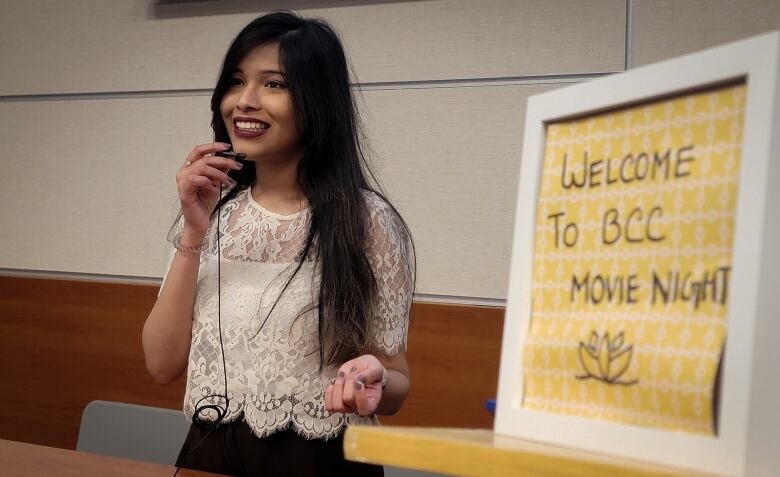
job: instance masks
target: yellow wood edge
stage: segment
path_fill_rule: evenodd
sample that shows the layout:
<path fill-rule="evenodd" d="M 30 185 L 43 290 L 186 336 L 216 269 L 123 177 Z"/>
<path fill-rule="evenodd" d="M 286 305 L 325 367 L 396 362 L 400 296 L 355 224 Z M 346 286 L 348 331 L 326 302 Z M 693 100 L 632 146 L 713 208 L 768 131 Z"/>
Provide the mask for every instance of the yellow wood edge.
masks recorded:
<path fill-rule="evenodd" d="M 345 457 L 353 461 L 401 467 L 465 477 L 488 476 L 535 477 L 552 476 L 599 477 L 606 476 L 691 476 L 690 472 L 611 458 L 519 440 L 512 439 L 521 449 L 503 443 L 494 445 L 493 432 L 488 430 L 392 427 L 352 426 L 346 432 L 344 442 Z"/>

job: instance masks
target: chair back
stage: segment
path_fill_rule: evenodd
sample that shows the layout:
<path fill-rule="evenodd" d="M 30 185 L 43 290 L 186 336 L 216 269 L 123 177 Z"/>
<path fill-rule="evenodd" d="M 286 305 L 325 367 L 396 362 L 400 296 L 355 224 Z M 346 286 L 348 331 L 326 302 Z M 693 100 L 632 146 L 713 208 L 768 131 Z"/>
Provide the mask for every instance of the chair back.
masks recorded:
<path fill-rule="evenodd" d="M 170 465 L 174 465 L 190 426 L 182 411 L 109 401 L 92 401 L 86 407 L 82 415 L 77 445 L 77 450 L 105 455 Z"/>

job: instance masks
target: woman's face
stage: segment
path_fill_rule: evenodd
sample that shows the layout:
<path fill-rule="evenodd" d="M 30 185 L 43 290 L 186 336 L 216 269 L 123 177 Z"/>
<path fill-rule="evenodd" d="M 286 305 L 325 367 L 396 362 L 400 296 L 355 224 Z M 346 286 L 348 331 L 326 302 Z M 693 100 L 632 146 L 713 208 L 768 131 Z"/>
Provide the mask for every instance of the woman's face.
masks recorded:
<path fill-rule="evenodd" d="M 303 150 L 300 145 L 294 119 L 293 104 L 279 60 L 279 43 L 271 43 L 256 48 L 240 62 L 231 79 L 231 85 L 222 100 L 220 110 L 234 150 L 247 154 L 247 159 L 262 162 L 284 162 L 299 159 Z"/>

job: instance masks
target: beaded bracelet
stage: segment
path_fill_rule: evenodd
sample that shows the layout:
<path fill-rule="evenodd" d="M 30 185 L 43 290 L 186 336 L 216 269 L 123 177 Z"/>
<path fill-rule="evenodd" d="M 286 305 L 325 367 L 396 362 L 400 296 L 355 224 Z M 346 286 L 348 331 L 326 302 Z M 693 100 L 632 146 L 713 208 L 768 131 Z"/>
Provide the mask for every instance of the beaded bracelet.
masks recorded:
<path fill-rule="evenodd" d="M 181 244 L 182 233 L 180 232 L 174 236 L 173 241 L 173 245 L 176 250 L 186 255 L 199 255 L 206 248 L 206 244 L 205 239 L 201 245 L 194 247 L 188 247 Z"/>

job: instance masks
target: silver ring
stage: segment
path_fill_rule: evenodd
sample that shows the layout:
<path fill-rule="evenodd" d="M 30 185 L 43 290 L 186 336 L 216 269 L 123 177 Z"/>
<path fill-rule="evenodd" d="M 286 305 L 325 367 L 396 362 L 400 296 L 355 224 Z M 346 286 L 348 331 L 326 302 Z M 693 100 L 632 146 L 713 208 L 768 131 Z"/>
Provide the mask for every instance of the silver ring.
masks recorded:
<path fill-rule="evenodd" d="M 188 160 L 189 159 L 185 160 L 185 163 L 187 167 L 191 166 L 193 164 Z"/>

